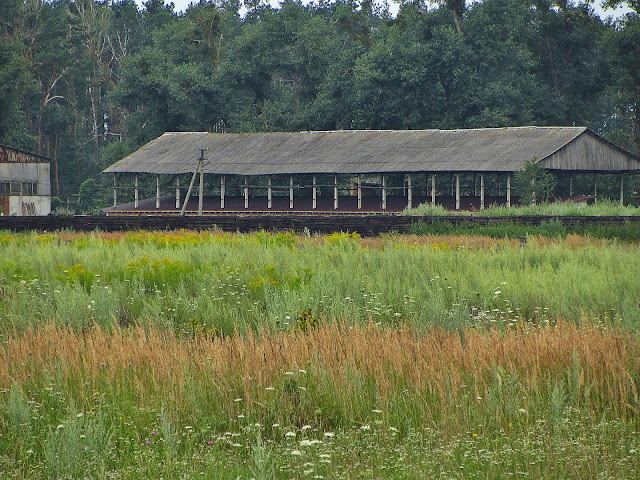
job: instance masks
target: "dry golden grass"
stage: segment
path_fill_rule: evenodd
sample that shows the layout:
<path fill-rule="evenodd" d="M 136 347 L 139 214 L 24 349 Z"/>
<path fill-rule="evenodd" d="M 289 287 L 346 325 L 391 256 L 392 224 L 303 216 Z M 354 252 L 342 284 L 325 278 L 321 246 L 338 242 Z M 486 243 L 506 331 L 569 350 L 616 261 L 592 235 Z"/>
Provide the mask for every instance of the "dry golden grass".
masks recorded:
<path fill-rule="evenodd" d="M 93 389 L 117 392 L 125 388 L 132 390 L 143 405 L 148 401 L 157 406 L 159 392 L 166 407 L 187 411 L 194 406 L 185 401 L 186 389 L 196 387 L 207 396 L 227 403 L 224 408 L 233 411 L 235 395 L 243 396 L 247 408 L 264 406 L 269 400 L 265 387 L 278 386 L 287 370 L 308 369 L 331 388 L 338 402 L 348 402 L 360 393 L 350 379 L 356 371 L 361 378 L 374 379 L 377 401 L 383 406 L 389 397 L 408 387 L 414 392 L 426 392 L 437 399 L 443 412 L 451 408 L 451 399 L 467 388 L 479 398 L 485 397 L 497 371 L 517 375 L 524 391 L 534 392 L 548 382 L 566 378 L 568 372 L 575 372 L 571 382 L 577 394 L 623 416 L 637 415 L 638 394 L 636 382 L 640 375 L 640 344 L 631 334 L 559 321 L 556 327 L 514 329 L 505 333 L 468 330 L 464 332 L 464 346 L 459 332 L 434 331 L 420 335 L 409 329 L 382 329 L 372 324 L 366 326 L 344 323 L 325 324 L 309 332 L 279 333 L 266 331 L 222 338 L 179 339 L 174 333 L 139 327 L 134 329 L 106 331 L 96 328 L 81 333 L 51 325 L 30 328 L 26 332 L 11 334 L 0 350 L 0 387 L 9 388 L 12 383 L 46 385 L 46 376 L 55 372 L 68 383 L 69 390 L 78 392 L 78 402 L 90 402 Z"/>

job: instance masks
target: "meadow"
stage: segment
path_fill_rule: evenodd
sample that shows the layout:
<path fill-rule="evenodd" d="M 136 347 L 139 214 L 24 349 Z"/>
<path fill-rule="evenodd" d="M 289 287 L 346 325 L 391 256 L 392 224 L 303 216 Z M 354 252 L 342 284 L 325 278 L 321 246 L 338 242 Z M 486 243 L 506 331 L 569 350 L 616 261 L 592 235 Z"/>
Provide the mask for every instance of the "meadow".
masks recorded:
<path fill-rule="evenodd" d="M 281 233 L 228 234 L 211 232 L 0 234 L 0 470 L 3 478 L 334 478 L 636 478 L 640 467 L 639 398 L 640 246 L 633 242 L 573 235 L 516 239 L 463 235 L 396 235 L 364 239 L 353 233 L 322 236 Z"/>

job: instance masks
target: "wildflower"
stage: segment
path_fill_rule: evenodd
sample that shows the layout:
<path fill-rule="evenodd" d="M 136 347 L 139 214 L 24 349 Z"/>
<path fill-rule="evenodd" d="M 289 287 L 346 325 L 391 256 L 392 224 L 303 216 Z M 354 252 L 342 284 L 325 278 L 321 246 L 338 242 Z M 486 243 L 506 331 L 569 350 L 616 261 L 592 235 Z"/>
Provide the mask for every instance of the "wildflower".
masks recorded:
<path fill-rule="evenodd" d="M 213 441 L 209 440 L 207 443 L 208 445 L 212 445 L 213 443 Z"/>
<path fill-rule="evenodd" d="M 324 437 L 331 438 L 335 436 L 336 435 L 332 432 L 325 432 L 324 435 Z"/>
<path fill-rule="evenodd" d="M 286 439 L 287 438 L 291 438 L 296 436 L 296 433 L 291 431 L 290 431 L 285 434 Z"/>
<path fill-rule="evenodd" d="M 156 435 L 156 432 L 155 431 L 151 431 L 150 434 L 152 435 Z"/>
<path fill-rule="evenodd" d="M 105 362 L 101 362 L 100 365 L 100 366 L 104 366 L 103 367 L 107 364 Z"/>
<path fill-rule="evenodd" d="M 293 450 L 291 453 L 292 456 L 301 456 L 302 454 L 302 452 L 298 450 Z"/>
<path fill-rule="evenodd" d="M 368 431 L 371 430 L 371 427 L 367 424 L 360 426 L 360 430 L 364 431 Z"/>
<path fill-rule="evenodd" d="M 146 443 L 147 445 L 151 445 L 151 441 L 149 440 L 147 440 Z"/>

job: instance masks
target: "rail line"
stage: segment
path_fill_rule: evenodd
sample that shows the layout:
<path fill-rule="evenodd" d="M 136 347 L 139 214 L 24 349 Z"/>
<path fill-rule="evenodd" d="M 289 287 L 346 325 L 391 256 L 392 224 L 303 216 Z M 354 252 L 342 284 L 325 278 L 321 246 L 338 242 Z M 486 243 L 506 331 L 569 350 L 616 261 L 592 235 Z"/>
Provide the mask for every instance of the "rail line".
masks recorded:
<path fill-rule="evenodd" d="M 459 215 L 441 216 L 411 216 L 392 214 L 323 214 L 299 212 L 295 213 L 244 214 L 230 213 L 197 216 L 155 215 L 91 216 L 48 216 L 44 217 L 26 216 L 0 216 L 0 230 L 16 232 L 29 231 L 54 231 L 63 230 L 86 231 L 173 230 L 183 229 L 194 230 L 216 229 L 227 232 L 247 232 L 263 230 L 286 230 L 300 232 L 307 231 L 311 233 L 356 232 L 368 236 L 373 236 L 391 232 L 406 233 L 412 224 L 422 222 L 429 224 L 446 222 L 454 224 L 496 225 L 513 222 L 531 225 L 538 225 L 552 221 L 558 221 L 566 226 L 589 225 L 621 225 L 627 223 L 640 223 L 640 216 L 463 216 Z"/>

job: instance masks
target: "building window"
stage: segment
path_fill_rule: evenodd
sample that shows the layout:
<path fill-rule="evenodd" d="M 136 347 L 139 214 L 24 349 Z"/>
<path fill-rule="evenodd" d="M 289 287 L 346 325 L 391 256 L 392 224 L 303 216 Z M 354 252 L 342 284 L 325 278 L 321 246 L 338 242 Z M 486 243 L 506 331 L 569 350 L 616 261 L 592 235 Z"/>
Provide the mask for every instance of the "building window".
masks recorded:
<path fill-rule="evenodd" d="M 0 195 L 9 195 L 10 193 L 10 182 L 0 182 Z"/>
<path fill-rule="evenodd" d="M 21 194 L 22 182 L 11 181 L 10 191 L 10 195 L 19 195 Z"/>
<path fill-rule="evenodd" d="M 22 194 L 25 195 L 37 195 L 37 183 L 26 182 L 22 182 Z"/>

